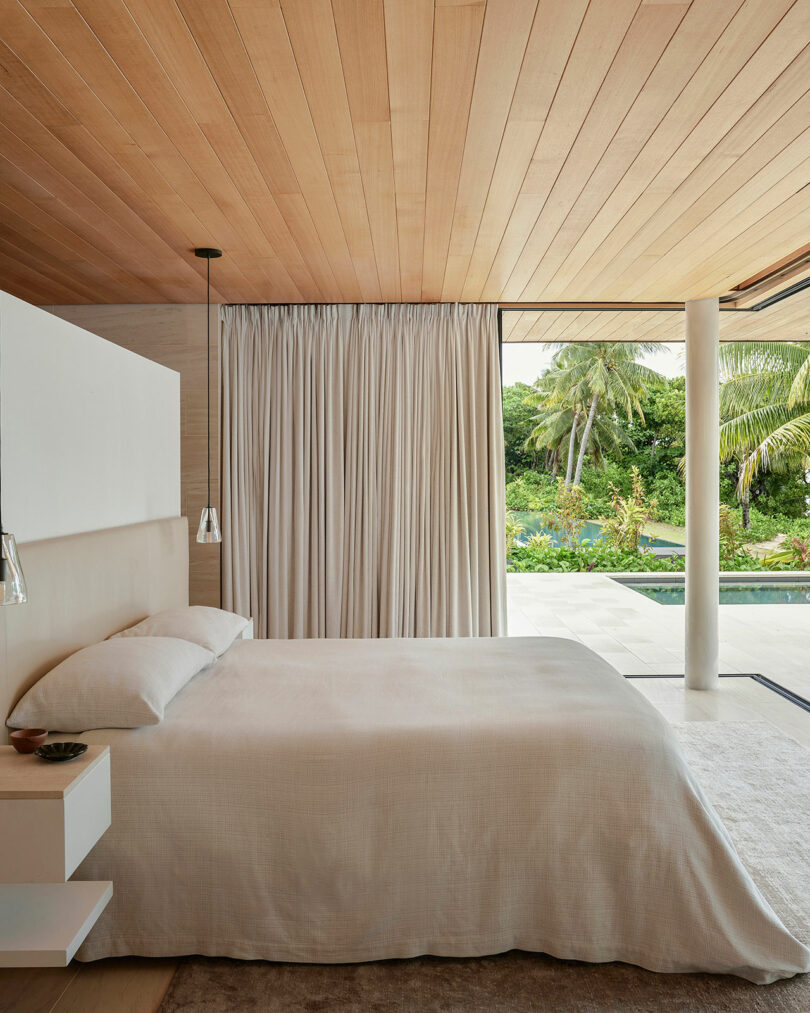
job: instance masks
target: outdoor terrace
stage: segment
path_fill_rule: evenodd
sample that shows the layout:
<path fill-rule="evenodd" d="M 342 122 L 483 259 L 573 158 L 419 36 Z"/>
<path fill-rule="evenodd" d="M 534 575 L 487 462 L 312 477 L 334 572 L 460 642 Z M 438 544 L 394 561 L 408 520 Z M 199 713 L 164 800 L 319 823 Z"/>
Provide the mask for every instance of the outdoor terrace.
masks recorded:
<path fill-rule="evenodd" d="M 604 573 L 509 573 L 507 579 L 509 636 L 550 636 L 578 640 L 597 653 L 633 682 L 670 720 L 768 720 L 810 748 L 810 713 L 750 678 L 721 678 L 718 690 L 686 691 L 683 678 L 684 668 L 684 606 L 658 603 Z M 720 605 L 720 672 L 725 676 L 759 674 L 806 699 L 810 698 L 810 604 Z M 791 574 L 798 580 L 808 580 L 810 574 Z M 657 574 L 647 574 L 653 583 Z"/>

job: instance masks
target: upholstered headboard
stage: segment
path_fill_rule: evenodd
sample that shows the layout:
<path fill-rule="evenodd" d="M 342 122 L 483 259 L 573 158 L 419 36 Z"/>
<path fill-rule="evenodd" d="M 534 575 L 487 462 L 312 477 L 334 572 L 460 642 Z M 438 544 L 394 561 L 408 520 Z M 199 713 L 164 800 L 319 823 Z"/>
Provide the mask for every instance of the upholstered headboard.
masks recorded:
<path fill-rule="evenodd" d="M 8 741 L 4 720 L 23 693 L 53 666 L 78 649 L 101 640 L 152 613 L 168 608 L 188 604 L 188 539 L 186 518 L 170 518 L 20 545 L 20 556 L 28 587 L 28 603 L 0 608 L 0 742 Z"/>

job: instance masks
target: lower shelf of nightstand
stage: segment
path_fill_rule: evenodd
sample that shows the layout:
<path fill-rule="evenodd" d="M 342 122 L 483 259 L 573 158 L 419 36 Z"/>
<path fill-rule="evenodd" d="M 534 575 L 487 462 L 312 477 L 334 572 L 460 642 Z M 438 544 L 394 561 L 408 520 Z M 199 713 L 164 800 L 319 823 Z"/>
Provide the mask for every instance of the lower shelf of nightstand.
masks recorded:
<path fill-rule="evenodd" d="M 0 884 L 0 967 L 32 967 L 67 966 L 112 896 L 113 891 L 112 882 L 77 882 L 51 884 L 35 883 L 13 884 Z"/>

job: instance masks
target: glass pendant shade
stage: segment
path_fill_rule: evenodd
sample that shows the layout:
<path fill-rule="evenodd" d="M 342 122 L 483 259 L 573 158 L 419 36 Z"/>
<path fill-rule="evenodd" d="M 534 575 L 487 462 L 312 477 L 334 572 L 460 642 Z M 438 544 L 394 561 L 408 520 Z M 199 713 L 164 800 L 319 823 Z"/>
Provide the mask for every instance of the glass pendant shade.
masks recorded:
<path fill-rule="evenodd" d="M 222 541 L 216 509 L 208 505 L 202 509 L 201 517 L 196 539 L 197 543 L 213 543 Z"/>
<path fill-rule="evenodd" d="M 25 579 L 20 563 L 15 539 L 13 535 L 3 532 L 0 536 L 1 545 L 0 554 L 0 606 L 25 603 L 27 599 L 27 591 Z"/>

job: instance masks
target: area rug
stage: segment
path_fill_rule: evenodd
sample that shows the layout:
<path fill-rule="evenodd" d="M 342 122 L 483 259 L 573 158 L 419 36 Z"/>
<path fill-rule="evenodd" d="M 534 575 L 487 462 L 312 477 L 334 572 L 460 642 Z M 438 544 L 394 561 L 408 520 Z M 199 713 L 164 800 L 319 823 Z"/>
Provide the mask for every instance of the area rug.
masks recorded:
<path fill-rule="evenodd" d="M 591 965 L 518 952 L 476 959 L 423 958 L 350 965 L 295 965 L 192 957 L 181 962 L 158 1013 L 332 1013 L 535 1013 L 542 1010 L 558 1013 L 687 1013 L 806 1013 L 810 1008 L 810 975 L 761 987 L 733 977 L 702 975 L 658 975 L 624 964 Z M 802 939 L 810 939 L 810 860 L 807 853 L 810 830 L 810 752 L 766 723 L 689 722 L 675 726 L 694 770 L 724 821 L 747 868 L 784 923 Z"/>

